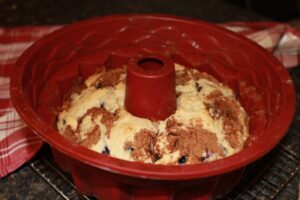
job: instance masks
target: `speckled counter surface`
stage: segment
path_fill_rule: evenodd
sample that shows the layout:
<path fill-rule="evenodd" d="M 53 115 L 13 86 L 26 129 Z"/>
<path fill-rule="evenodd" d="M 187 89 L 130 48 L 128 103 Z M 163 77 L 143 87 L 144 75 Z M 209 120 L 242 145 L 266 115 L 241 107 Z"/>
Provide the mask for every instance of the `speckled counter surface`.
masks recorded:
<path fill-rule="evenodd" d="M 30 200 L 36 199 L 51 200 L 58 200 L 63 198 L 57 194 L 53 188 L 49 187 L 49 185 L 37 174 L 27 165 L 25 164 L 23 167 L 8 176 L 0 181 L 0 200 L 19 200 L 23 199 Z"/>
<path fill-rule="evenodd" d="M 17 26 L 42 25 L 57 24 L 66 24 L 91 17 L 121 13 L 165 13 L 195 18 L 217 23 L 232 21 L 266 21 L 266 18 L 237 7 L 220 0 L 175 0 L 171 1 L 161 0 L 148 1 L 144 0 L 134 1 L 125 1 L 91 0 L 81 1 L 63 0 L 59 1 L 47 0 L 42 1 L 36 0 L 0 0 L 0 26 L 12 27 Z M 64 199 L 30 168 L 28 164 L 24 164 L 20 169 L 4 178 L 0 180 L 0 200 L 39 199 L 46 199 L 53 200 Z M 299 110 L 300 102 L 300 69 L 294 69 L 290 72 L 295 82 L 297 93 L 297 112 L 289 132 L 300 132 L 300 114 Z M 297 199 L 300 177 L 299 173 L 289 183 L 276 199 Z M 37 156 L 43 154 L 44 148 Z"/>

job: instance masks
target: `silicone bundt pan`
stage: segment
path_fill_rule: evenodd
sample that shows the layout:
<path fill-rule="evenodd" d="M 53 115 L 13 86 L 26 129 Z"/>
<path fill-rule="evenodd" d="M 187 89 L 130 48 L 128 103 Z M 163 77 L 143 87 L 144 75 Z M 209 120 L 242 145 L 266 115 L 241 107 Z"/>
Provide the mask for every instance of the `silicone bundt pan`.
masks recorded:
<path fill-rule="evenodd" d="M 239 181 L 245 166 L 266 154 L 277 144 L 287 131 L 293 116 L 295 105 L 295 95 L 292 81 L 283 66 L 269 53 L 244 37 L 226 30 L 220 27 L 201 21 L 164 15 L 117 15 L 92 19 L 69 25 L 41 39 L 27 50 L 18 61 L 11 80 L 11 97 L 18 112 L 31 129 L 51 146 L 55 159 L 61 168 L 71 173 L 76 186 L 81 193 L 94 195 L 100 199 L 207 199 L 221 197 L 232 189 Z M 198 164 L 184 165 L 155 165 L 121 160 L 94 152 L 71 142 L 58 133 L 55 126 L 55 108 L 61 105 L 63 97 L 78 78 L 84 79 L 100 67 L 114 68 L 129 63 L 133 57 L 155 54 L 167 57 L 172 61 L 211 74 L 234 90 L 238 98 L 250 117 L 250 138 L 242 151 L 232 156 L 220 160 Z M 168 98 L 168 95 L 161 94 L 161 99 Z"/>

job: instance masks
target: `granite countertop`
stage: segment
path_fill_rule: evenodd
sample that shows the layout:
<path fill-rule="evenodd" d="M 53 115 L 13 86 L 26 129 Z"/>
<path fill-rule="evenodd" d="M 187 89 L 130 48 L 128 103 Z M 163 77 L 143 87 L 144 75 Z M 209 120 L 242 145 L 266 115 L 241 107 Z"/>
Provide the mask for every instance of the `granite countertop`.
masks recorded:
<path fill-rule="evenodd" d="M 121 13 L 164 13 L 195 18 L 215 23 L 220 23 L 230 21 L 270 21 L 269 19 L 251 12 L 247 11 L 221 0 L 185 0 L 175 0 L 171 1 L 159 0 L 119 1 L 115 0 L 109 1 L 92 0 L 86 1 L 79 1 L 65 0 L 57 1 L 47 0 L 43 1 L 33 0 L 0 0 L 0 26 L 11 27 L 18 26 L 41 25 L 66 24 L 91 17 Z M 0 180 L 0 200 L 39 199 L 54 199 L 64 199 L 40 177 L 28 164 L 24 164 L 20 169 Z M 298 170 L 298 174 L 294 177 L 276 199 L 296 199 L 299 186 L 300 175 Z M 300 68 L 289 71 L 296 85 L 297 97 L 297 104 L 300 105 Z M 300 117 L 299 106 L 297 106 L 297 111 L 290 131 L 299 132 Z M 48 149 L 45 146 L 36 157 L 41 156 Z"/>

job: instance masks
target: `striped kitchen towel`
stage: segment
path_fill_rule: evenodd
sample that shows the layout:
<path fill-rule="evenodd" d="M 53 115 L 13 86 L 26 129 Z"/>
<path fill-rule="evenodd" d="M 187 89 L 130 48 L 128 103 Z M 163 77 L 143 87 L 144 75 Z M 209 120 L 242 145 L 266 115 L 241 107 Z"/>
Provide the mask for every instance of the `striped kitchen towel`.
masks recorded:
<path fill-rule="evenodd" d="M 47 27 L 33 27 L 11 28 L 0 28 L 0 178 L 1 178 L 19 167 L 33 157 L 42 145 L 42 141 L 34 134 L 26 126 L 19 116 L 14 108 L 9 95 L 10 72 L 16 61 L 23 52 L 26 49 L 35 41 L 41 37 L 59 28 L 59 26 L 49 26 Z"/>
<path fill-rule="evenodd" d="M 257 43 L 269 51 L 273 53 L 273 54 L 285 67 L 289 68 L 298 66 L 300 62 L 300 34 L 299 30 L 297 30 L 286 24 L 282 24 L 273 22 L 251 22 L 253 23 L 245 22 L 229 22 L 221 25 L 232 31 L 237 32 L 244 35 L 248 38 Z"/>
<path fill-rule="evenodd" d="M 0 179 L 19 167 L 33 157 L 42 145 L 42 141 L 26 127 L 15 110 L 10 100 L 9 91 L 9 77 L 11 70 L 19 56 L 35 41 L 41 37 L 61 27 L 61 26 L 38 26 L 33 27 L 9 28 L 0 28 Z M 285 24 L 271 23 L 251 23 L 233 22 L 220 25 L 232 31 L 238 32 L 246 36 L 271 52 L 282 62 L 285 67 L 294 67 L 299 65 L 300 34 L 294 29 Z"/>

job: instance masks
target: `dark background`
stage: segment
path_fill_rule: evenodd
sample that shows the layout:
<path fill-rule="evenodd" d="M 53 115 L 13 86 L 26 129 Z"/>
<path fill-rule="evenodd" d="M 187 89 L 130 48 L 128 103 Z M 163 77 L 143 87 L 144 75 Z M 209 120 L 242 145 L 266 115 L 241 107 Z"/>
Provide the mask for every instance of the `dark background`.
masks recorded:
<path fill-rule="evenodd" d="M 298 0 L 226 0 L 227 2 L 235 4 L 241 7 L 256 13 L 258 13 L 267 17 L 274 20 L 284 22 L 295 19 L 300 17 L 300 1 Z"/>
<path fill-rule="evenodd" d="M 250 9 L 248 10 L 243 8 L 245 4 L 243 0 L 237 4 L 233 1 L 215 0 L 126 0 L 86 0 L 84 1 L 68 0 L 0 0 L 0 26 L 16 26 L 33 25 L 56 24 L 62 24 L 69 23 L 83 19 L 97 16 L 121 13 L 166 13 L 202 19 L 213 22 L 238 21 L 261 21 L 269 18 L 268 16 L 264 17 L 263 14 L 256 14 Z"/>
<path fill-rule="evenodd" d="M 202 19 L 213 22 L 236 21 L 251 21 L 272 20 L 286 22 L 300 17 L 300 0 L 130 0 L 86 0 L 84 1 L 70 0 L 0 0 L 0 26 L 15 26 L 71 23 L 75 21 L 96 16 L 120 13 L 166 13 Z"/>

